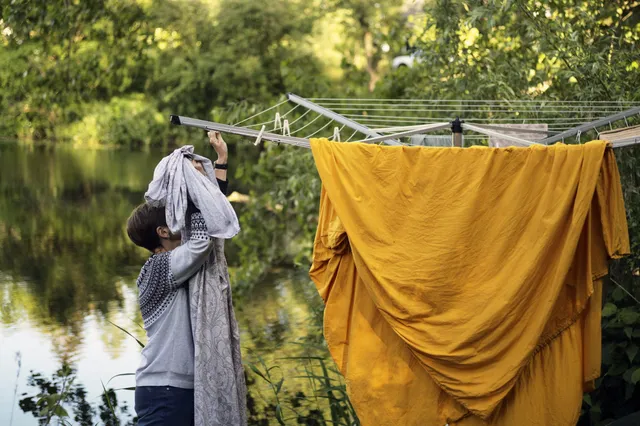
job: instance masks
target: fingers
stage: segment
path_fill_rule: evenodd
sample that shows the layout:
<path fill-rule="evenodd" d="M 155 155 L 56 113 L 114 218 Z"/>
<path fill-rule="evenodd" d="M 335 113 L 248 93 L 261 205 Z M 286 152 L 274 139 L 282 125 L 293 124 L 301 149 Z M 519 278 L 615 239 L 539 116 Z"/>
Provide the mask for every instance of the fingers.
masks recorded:
<path fill-rule="evenodd" d="M 221 144 L 225 143 L 220 132 L 215 132 L 215 135 L 219 143 Z"/>
<path fill-rule="evenodd" d="M 214 131 L 209 131 L 208 134 L 210 144 L 219 145 L 225 142 L 224 141 L 220 132 Z"/>

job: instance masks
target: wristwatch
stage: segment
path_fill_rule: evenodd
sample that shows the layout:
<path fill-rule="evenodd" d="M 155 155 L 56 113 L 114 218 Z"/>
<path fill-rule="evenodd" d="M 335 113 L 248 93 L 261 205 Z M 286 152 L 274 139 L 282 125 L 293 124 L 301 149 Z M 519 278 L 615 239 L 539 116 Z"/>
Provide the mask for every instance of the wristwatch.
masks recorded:
<path fill-rule="evenodd" d="M 227 170 L 228 168 L 228 164 L 226 163 L 222 164 L 216 163 L 214 163 L 214 168 L 216 169 Z"/>

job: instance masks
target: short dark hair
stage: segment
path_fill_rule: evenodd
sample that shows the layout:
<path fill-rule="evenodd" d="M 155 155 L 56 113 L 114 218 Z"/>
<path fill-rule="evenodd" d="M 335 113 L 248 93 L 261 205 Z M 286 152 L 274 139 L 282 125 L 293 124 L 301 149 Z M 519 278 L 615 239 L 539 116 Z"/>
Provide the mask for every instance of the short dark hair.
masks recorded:
<path fill-rule="evenodd" d="M 155 249 L 161 246 L 161 241 L 156 230 L 158 226 L 167 226 L 164 207 L 153 207 L 147 203 L 143 203 L 134 209 L 127 221 L 127 233 L 132 242 L 141 247 L 145 248 L 153 253 Z"/>

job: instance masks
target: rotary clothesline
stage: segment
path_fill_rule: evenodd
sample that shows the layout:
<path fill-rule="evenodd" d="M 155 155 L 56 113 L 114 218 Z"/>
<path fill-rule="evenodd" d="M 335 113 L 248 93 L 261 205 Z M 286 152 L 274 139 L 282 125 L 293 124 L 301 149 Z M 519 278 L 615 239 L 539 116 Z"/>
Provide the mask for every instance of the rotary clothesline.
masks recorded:
<path fill-rule="evenodd" d="M 462 146 L 461 132 L 465 130 L 475 135 L 465 135 L 464 140 L 497 138 L 521 145 L 548 144 L 574 137 L 579 144 L 582 134 L 594 130 L 599 137 L 601 126 L 608 126 L 613 131 L 612 123 L 622 120 L 628 128 L 630 120 L 637 120 L 640 115 L 640 103 L 621 101 L 612 102 L 550 101 L 449 100 L 381 99 L 342 99 L 324 98 L 306 99 L 290 93 L 286 99 L 233 125 L 229 125 L 179 116 L 171 116 L 171 123 L 256 138 L 257 145 L 262 139 L 308 148 L 310 137 L 320 137 L 323 131 L 332 132 L 330 139 L 350 141 L 358 134 L 363 135 L 359 140 L 370 143 L 384 142 L 391 145 L 401 145 L 400 138 L 414 137 L 451 128 L 453 134 L 458 136 L 456 145 Z M 627 137 L 613 141 L 614 148 L 640 143 L 640 132 L 628 132 Z M 346 140 L 340 136 L 346 126 L 354 131 Z M 293 106 L 284 112 L 279 111 L 288 102 L 293 102 Z M 311 132 L 304 137 L 292 136 L 300 133 L 305 129 Z M 452 116 L 464 117 L 464 121 L 451 121 Z M 369 114 L 372 108 L 386 114 Z M 522 124 L 535 125 L 535 128 L 521 128 Z M 251 120 L 260 118 L 260 123 L 248 124 Z M 293 125 L 301 121 L 305 124 L 295 129 Z M 301 107 L 306 110 L 295 118 Z M 341 114 L 336 111 L 353 112 L 349 114 Z M 444 138 L 440 135 L 430 138 Z M 313 118 L 302 121 L 307 116 Z M 273 118 L 263 121 L 267 116 Z M 458 127 L 451 126 L 456 122 Z"/>
<path fill-rule="evenodd" d="M 550 135 L 573 128 L 579 124 L 607 119 L 607 123 L 612 130 L 611 122 L 621 118 L 628 127 L 627 117 L 640 113 L 639 103 L 617 101 L 613 102 L 548 101 L 450 100 L 408 100 L 334 99 L 326 98 L 306 99 L 290 94 L 288 99 L 295 103 L 304 105 L 317 111 L 330 110 L 332 114 L 338 115 L 338 109 L 352 113 L 342 115 L 349 119 L 357 119 L 359 124 L 371 124 L 371 130 L 381 132 L 380 123 L 394 124 L 391 128 L 384 128 L 389 131 L 399 131 L 398 127 L 404 127 L 408 124 L 448 121 L 453 117 L 464 117 L 466 123 L 473 125 L 507 123 L 537 123 L 550 124 L 550 128 L 544 129 Z M 533 133 L 529 130 L 520 129 L 516 133 Z M 417 110 L 413 114 L 405 110 Z M 500 129 L 503 133 L 510 130 Z"/>
<path fill-rule="evenodd" d="M 589 113 L 599 112 L 598 117 L 588 122 L 577 118 L 581 124 L 570 128 L 556 130 L 529 128 L 510 128 L 499 125 L 498 119 L 472 120 L 461 120 L 433 122 L 417 117 L 418 125 L 388 126 L 392 122 L 386 121 L 387 127 L 370 128 L 348 116 L 344 116 L 328 108 L 336 100 L 328 99 L 321 105 L 290 93 L 287 100 L 295 102 L 294 106 L 282 114 L 278 111 L 273 114 L 274 119 L 254 124 L 247 124 L 244 128 L 239 125 L 274 111 L 286 104 L 286 100 L 240 121 L 235 126 L 172 115 L 171 122 L 175 124 L 229 133 L 254 138 L 257 145 L 262 139 L 301 147 L 310 148 L 309 137 L 313 137 L 334 123 L 342 124 L 333 128 L 332 140 L 341 141 L 340 135 L 346 126 L 354 131 L 344 142 L 349 142 L 359 133 L 363 135 L 363 142 L 371 143 L 382 142 L 399 144 L 396 139 L 448 129 L 455 133 L 451 141 L 455 143 L 458 135 L 457 145 L 462 146 L 461 138 L 463 130 L 478 133 L 482 136 L 468 136 L 464 139 L 494 137 L 523 145 L 546 144 L 558 142 L 574 136 L 577 143 L 581 142 L 581 134 L 593 130 L 603 139 L 608 140 L 617 148 L 640 144 L 640 125 L 630 127 L 629 123 L 630 117 L 640 116 L 640 107 L 638 103 L 624 102 L 605 102 L 545 101 L 545 105 L 562 106 L 564 110 L 555 109 L 554 113 L 568 113 L 575 114 L 578 109 L 586 110 L 591 109 Z M 499 112 L 490 108 L 496 105 L 504 105 L 507 101 L 427 101 L 433 104 L 462 103 L 484 106 L 483 113 L 491 112 L 495 116 Z M 514 109 L 511 113 L 525 114 L 527 108 L 534 104 L 540 112 L 544 105 L 530 101 L 508 102 Z M 311 126 L 323 117 L 330 120 L 305 138 L 290 136 Z M 294 131 L 290 127 L 311 113 L 316 113 L 316 117 Z M 532 141 L 509 135 L 511 131 L 520 134 L 536 135 L 540 139 Z M 302 114 L 290 122 L 288 118 L 300 107 L 307 108 Z M 626 126 L 614 130 L 612 123 L 623 120 Z M 394 100 L 365 100 L 369 103 L 389 103 L 393 104 Z M 443 108 L 440 112 L 455 115 L 461 111 Z M 618 283 L 613 281 L 615 285 L 627 292 L 636 302 L 640 302 Z M 603 126 L 608 126 L 610 130 L 601 132 L 597 129 Z M 425 103 L 418 100 L 402 100 L 402 102 Z M 538 119 L 546 125 L 551 119 Z M 362 115 L 357 117 L 361 121 L 367 117 Z M 529 118 L 525 118 L 520 121 L 536 121 Z M 313 99 L 319 103 L 326 99 Z M 272 131 L 265 131 L 268 124 Z M 500 110 L 500 115 L 508 112 Z M 259 131 L 250 127 L 260 127 Z M 280 130 L 283 134 L 273 133 Z"/>
<path fill-rule="evenodd" d="M 358 119 L 359 123 L 370 124 L 370 128 L 377 130 L 381 123 L 398 123 L 408 125 L 418 122 L 423 123 L 447 121 L 456 116 L 465 117 L 466 121 L 476 124 L 499 123 L 529 123 L 544 122 L 553 126 L 549 133 L 555 130 L 565 130 L 579 124 L 608 116 L 618 112 L 622 112 L 640 104 L 629 102 L 609 102 L 605 103 L 545 101 L 458 101 L 388 100 L 367 100 L 335 99 L 327 100 L 323 98 L 307 100 L 290 94 L 292 100 L 300 99 L 340 114 L 344 117 Z M 253 124 L 247 127 L 258 127 L 271 121 Z M 272 107 L 262 112 L 271 111 Z M 292 109 L 298 108 L 298 103 Z M 263 113 L 257 113 L 252 118 Z M 277 105 L 282 105 L 284 101 Z"/>

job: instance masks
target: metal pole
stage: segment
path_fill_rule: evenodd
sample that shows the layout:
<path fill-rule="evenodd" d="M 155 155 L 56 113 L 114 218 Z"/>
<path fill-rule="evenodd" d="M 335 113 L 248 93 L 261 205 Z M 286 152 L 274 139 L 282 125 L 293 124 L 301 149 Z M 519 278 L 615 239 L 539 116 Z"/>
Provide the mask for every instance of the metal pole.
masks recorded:
<path fill-rule="evenodd" d="M 636 107 L 610 116 L 587 123 L 581 125 L 565 131 L 553 136 L 539 141 L 540 143 L 549 144 L 557 142 L 569 137 L 576 135 L 578 132 L 583 133 L 606 124 L 610 124 L 611 122 L 623 119 L 640 113 L 640 107 Z"/>
<path fill-rule="evenodd" d="M 374 138 L 381 137 L 382 135 L 355 121 L 347 118 L 331 110 L 314 103 L 292 93 L 287 94 L 289 100 L 310 110 L 314 111 L 335 121 L 360 132 L 370 137 Z M 390 145 L 400 145 L 399 141 L 392 139 L 383 141 Z"/>
<path fill-rule="evenodd" d="M 361 142 L 368 143 L 374 143 L 384 141 L 389 137 L 403 137 L 418 134 L 450 128 L 450 123 L 433 123 L 435 124 L 426 125 L 419 128 L 414 129 L 399 133 L 394 134 L 387 136 L 383 136 L 367 139 Z"/>
<path fill-rule="evenodd" d="M 542 143 L 538 141 L 530 141 L 498 132 L 466 123 L 462 123 L 462 127 L 468 130 L 487 135 L 497 137 L 514 142 L 520 143 L 529 146 L 534 145 Z"/>
<path fill-rule="evenodd" d="M 617 140 L 612 142 L 612 144 L 614 148 L 618 148 L 630 146 L 638 144 L 640 144 L 640 137 L 631 137 L 629 138 Z"/>
<path fill-rule="evenodd" d="M 254 139 L 261 135 L 259 131 L 243 127 L 239 127 L 212 122 L 181 116 L 170 115 L 170 121 L 172 124 L 198 128 L 210 131 L 212 130 L 254 138 Z M 310 148 L 310 143 L 308 139 L 301 138 L 276 134 L 268 132 L 262 132 L 262 139 L 306 148 Z"/>
<path fill-rule="evenodd" d="M 451 122 L 452 140 L 452 146 L 457 147 L 463 147 L 462 134 L 463 129 L 462 125 L 462 121 L 458 117 L 453 121 Z"/>
<path fill-rule="evenodd" d="M 559 131 L 543 130 L 525 128 L 509 127 L 497 125 L 492 125 L 480 124 L 472 122 L 467 122 L 468 124 L 472 124 L 478 127 L 491 130 L 496 130 L 501 132 L 505 132 L 522 133 L 541 134 L 550 135 L 555 135 L 560 133 Z"/>

